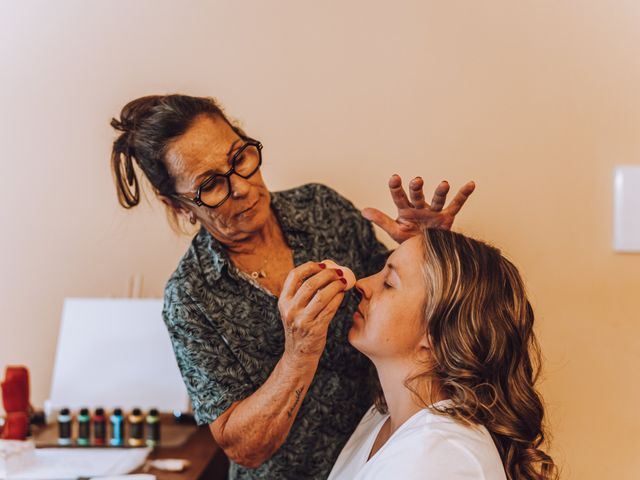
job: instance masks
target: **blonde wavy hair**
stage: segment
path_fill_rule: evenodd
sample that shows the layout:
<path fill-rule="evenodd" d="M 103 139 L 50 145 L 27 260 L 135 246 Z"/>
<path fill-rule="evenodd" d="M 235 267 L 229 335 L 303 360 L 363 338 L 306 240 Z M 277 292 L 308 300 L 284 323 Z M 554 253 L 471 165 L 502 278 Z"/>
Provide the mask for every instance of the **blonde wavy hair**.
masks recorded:
<path fill-rule="evenodd" d="M 433 360 L 422 372 L 407 379 L 406 386 L 419 397 L 417 385 L 421 380 L 434 381 L 444 395 L 453 401 L 446 407 L 431 407 L 435 413 L 448 416 L 464 424 L 482 424 L 490 433 L 501 457 L 508 480 L 524 479 L 547 480 L 558 478 L 558 470 L 552 459 L 542 448 L 546 443 L 543 402 L 535 387 L 540 374 L 541 352 L 533 329 L 534 313 L 526 294 L 525 287 L 517 268 L 494 247 L 454 232 L 428 228 L 422 234 L 423 258 L 422 266 L 427 288 L 424 307 L 424 327 L 431 341 Z M 376 407 L 383 412 L 387 410 L 381 390 L 377 387 Z M 419 398 L 427 406 L 432 404 L 432 400 Z"/>

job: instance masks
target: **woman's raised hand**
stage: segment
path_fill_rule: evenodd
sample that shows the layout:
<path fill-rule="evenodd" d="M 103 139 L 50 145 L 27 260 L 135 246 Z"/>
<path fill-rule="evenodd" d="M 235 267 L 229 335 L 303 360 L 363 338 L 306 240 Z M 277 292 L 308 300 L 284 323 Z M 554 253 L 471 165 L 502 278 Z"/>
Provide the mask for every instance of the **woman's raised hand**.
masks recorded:
<path fill-rule="evenodd" d="M 423 191 L 424 182 L 421 177 L 414 178 L 409 185 L 409 198 L 402 185 L 402 181 L 399 175 L 393 175 L 389 181 L 389 188 L 394 202 L 398 210 L 398 214 L 395 220 L 379 210 L 372 208 L 365 208 L 362 212 L 363 216 L 383 229 L 396 241 L 400 243 L 419 233 L 421 227 L 431 228 L 450 229 L 456 216 L 468 198 L 473 192 L 475 188 L 475 183 L 471 181 L 462 186 L 448 206 L 444 208 L 449 188 L 448 182 L 442 181 L 436 188 L 431 204 L 426 203 Z"/>
<path fill-rule="evenodd" d="M 346 282 L 335 269 L 328 268 L 316 262 L 308 262 L 293 269 L 287 276 L 278 302 L 278 306 L 285 331 L 285 354 L 289 354 L 298 359 L 318 359 L 324 350 L 328 328 L 329 324 L 343 300 Z"/>

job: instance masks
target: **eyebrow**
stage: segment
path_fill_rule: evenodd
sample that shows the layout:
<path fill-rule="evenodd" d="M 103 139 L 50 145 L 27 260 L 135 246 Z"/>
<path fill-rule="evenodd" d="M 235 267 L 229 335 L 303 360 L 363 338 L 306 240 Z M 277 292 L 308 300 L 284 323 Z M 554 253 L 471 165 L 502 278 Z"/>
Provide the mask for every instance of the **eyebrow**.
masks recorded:
<path fill-rule="evenodd" d="M 398 277 L 399 280 L 400 278 L 400 274 L 399 276 L 398 268 L 396 267 L 391 263 L 387 263 L 387 266 L 389 270 L 395 273 L 396 277 Z"/>
<path fill-rule="evenodd" d="M 226 157 L 230 156 L 231 153 L 234 149 L 236 144 L 242 140 L 239 138 L 235 140 L 230 147 L 230 148 L 226 155 L 228 156 Z"/>
<path fill-rule="evenodd" d="M 203 177 L 207 177 L 220 172 L 216 172 L 215 170 L 210 169 L 195 177 L 194 182 L 194 183 L 198 183 L 199 180 Z M 238 142 L 241 142 L 242 139 L 238 138 L 231 144 L 230 148 L 226 154 L 228 160 L 235 147 Z"/>

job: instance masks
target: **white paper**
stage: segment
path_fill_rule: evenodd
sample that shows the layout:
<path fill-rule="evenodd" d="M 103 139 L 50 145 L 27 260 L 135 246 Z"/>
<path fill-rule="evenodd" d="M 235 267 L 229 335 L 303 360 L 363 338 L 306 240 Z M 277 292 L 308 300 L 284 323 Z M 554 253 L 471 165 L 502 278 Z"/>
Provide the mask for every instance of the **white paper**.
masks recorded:
<path fill-rule="evenodd" d="M 151 449 L 145 448 L 116 449 L 112 448 L 89 448 L 85 449 L 79 448 L 51 449 L 35 449 L 35 458 L 30 462 L 17 470 L 9 472 L 7 479 L 12 480 L 75 480 L 79 477 L 88 477 L 108 475 L 121 475 L 132 471 L 143 465 Z"/>
<path fill-rule="evenodd" d="M 110 410 L 118 406 L 128 411 L 137 406 L 146 411 L 154 406 L 162 411 L 188 410 L 188 395 L 179 371 L 167 331 L 162 318 L 162 299 L 88 299 L 70 298 L 65 300 L 53 374 L 49 408 L 56 410 L 66 407 L 76 410 L 82 407 L 93 409 L 100 406 Z"/>
<path fill-rule="evenodd" d="M 102 476 L 94 477 L 90 480 L 150 480 L 156 480 L 157 476 L 150 474 L 132 474 L 128 475 Z"/>

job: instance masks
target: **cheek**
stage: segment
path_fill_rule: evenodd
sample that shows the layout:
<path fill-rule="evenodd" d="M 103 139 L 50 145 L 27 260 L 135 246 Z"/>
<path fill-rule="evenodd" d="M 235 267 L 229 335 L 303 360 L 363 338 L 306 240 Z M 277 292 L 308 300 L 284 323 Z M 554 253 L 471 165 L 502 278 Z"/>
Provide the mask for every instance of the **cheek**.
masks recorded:
<path fill-rule="evenodd" d="M 255 211 L 249 216 L 239 219 L 239 227 L 244 231 L 254 231 L 259 229 L 264 226 L 271 214 L 270 203 L 270 197 L 268 191 L 263 190 L 259 192 L 258 206 L 254 207 Z"/>
<path fill-rule="evenodd" d="M 249 180 L 251 184 L 255 187 L 260 188 L 266 188 L 263 178 L 261 174 L 261 170 L 258 170 Z"/>
<path fill-rule="evenodd" d="M 260 211 L 261 214 L 268 213 L 270 212 L 270 194 L 266 188 L 260 188 L 259 191 L 259 204 L 257 207 Z"/>
<path fill-rule="evenodd" d="M 369 356 L 376 354 L 383 350 L 387 350 L 389 344 L 393 343 L 393 329 L 390 325 L 390 319 L 381 308 L 375 310 L 369 309 L 370 313 L 366 319 L 359 317 L 355 319 L 352 327 L 349 332 L 348 339 L 352 345 L 363 353 Z"/>
<path fill-rule="evenodd" d="M 413 355 L 417 341 L 420 336 L 418 314 L 405 308 L 394 308 L 392 303 L 381 302 L 376 305 L 372 305 L 366 320 L 359 318 L 355 320 L 348 337 L 351 344 L 370 358 L 395 357 Z"/>
<path fill-rule="evenodd" d="M 396 318 L 394 318 L 393 312 L 385 311 L 379 308 L 369 319 L 365 326 L 366 335 L 368 339 L 381 347 L 393 343 L 397 333 L 395 327 L 397 323 Z"/>
<path fill-rule="evenodd" d="M 247 233 L 254 232 L 262 228 L 271 215 L 270 202 L 270 197 L 269 192 L 265 189 L 260 189 L 252 200 L 257 199 L 259 203 L 254 208 L 251 213 L 238 216 L 236 210 L 221 212 L 220 216 L 215 219 L 216 224 L 231 234 L 234 232 L 241 233 Z M 257 189 L 259 187 L 252 187 Z"/>
<path fill-rule="evenodd" d="M 209 225 L 213 226 L 217 230 L 224 232 L 228 230 L 233 229 L 234 223 L 232 220 L 233 213 L 230 205 L 226 204 L 216 209 L 207 209 L 204 214 L 205 214 L 208 220 Z"/>

